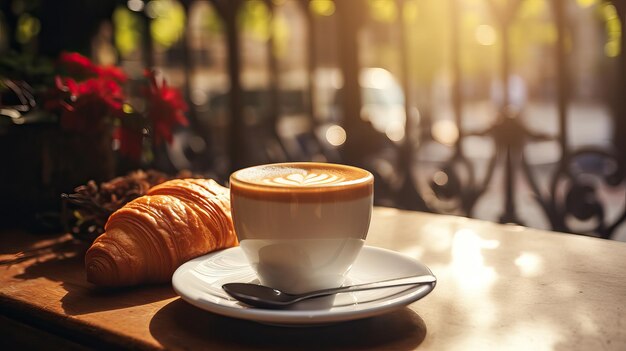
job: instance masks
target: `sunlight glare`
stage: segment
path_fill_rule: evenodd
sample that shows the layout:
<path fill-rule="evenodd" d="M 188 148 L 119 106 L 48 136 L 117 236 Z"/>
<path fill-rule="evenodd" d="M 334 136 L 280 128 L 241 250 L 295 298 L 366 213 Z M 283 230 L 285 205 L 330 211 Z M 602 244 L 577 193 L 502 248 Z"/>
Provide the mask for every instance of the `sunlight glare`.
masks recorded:
<path fill-rule="evenodd" d="M 412 245 L 407 247 L 403 247 L 400 251 L 402 253 L 411 257 L 419 260 L 423 255 L 425 251 L 424 247 L 421 245 Z"/>
<path fill-rule="evenodd" d="M 499 241 L 495 240 L 484 240 L 472 230 L 468 229 L 460 229 L 455 233 L 452 246 L 452 254 L 453 258 L 452 265 L 454 273 L 459 284 L 462 289 L 466 289 L 468 292 L 477 291 L 489 288 L 496 278 L 496 274 L 493 267 L 487 267 L 484 263 L 484 257 L 481 251 L 484 249 L 494 249 L 499 247 Z"/>
<path fill-rule="evenodd" d="M 542 258 L 538 255 L 533 253 L 527 252 L 522 252 L 514 261 L 515 265 L 519 268 L 520 272 L 523 277 L 533 277 L 537 276 L 541 273 L 543 266 L 543 262 Z"/>
<path fill-rule="evenodd" d="M 453 243 L 454 231 L 449 222 L 444 217 L 431 220 L 424 224 L 422 231 L 423 236 L 423 240 L 421 244 L 429 252 L 436 252 L 441 253 L 450 251 Z"/>
<path fill-rule="evenodd" d="M 562 328 L 556 321 L 538 317 L 533 317 L 531 321 L 525 321 L 521 320 L 510 327 L 507 333 L 501 336 L 499 348 L 510 350 L 553 350 L 558 349 L 559 343 L 563 342 L 562 337 L 563 333 Z M 528 336 L 534 336 L 529 340 Z"/>

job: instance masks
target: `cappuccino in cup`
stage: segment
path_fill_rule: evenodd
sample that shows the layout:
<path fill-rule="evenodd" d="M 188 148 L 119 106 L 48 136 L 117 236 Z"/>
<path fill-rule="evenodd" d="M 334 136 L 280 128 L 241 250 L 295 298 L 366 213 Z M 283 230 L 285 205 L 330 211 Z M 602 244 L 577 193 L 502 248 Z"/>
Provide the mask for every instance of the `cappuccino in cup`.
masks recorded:
<path fill-rule="evenodd" d="M 299 162 L 263 165 L 239 170 L 230 176 L 232 217 L 242 250 L 258 276 L 261 284 L 294 293 L 341 286 L 349 269 L 363 247 L 369 227 L 373 203 L 373 175 L 366 170 L 345 165 L 322 163 Z"/>

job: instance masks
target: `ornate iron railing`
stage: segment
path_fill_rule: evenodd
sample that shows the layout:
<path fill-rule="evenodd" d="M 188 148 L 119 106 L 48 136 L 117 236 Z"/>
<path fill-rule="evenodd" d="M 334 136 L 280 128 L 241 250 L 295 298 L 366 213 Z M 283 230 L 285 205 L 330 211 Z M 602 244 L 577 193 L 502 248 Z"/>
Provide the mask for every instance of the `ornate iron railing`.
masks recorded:
<path fill-rule="evenodd" d="M 405 92 L 406 134 L 401 143 L 386 143 L 385 148 L 392 151 L 382 156 L 376 156 L 371 148 L 372 127 L 360 118 L 362 103 L 359 58 L 358 33 L 364 22 L 361 0 L 334 1 L 338 39 L 338 66 L 343 76 L 343 85 L 338 103 L 343 115 L 341 123 L 348 135 L 345 144 L 339 148 L 339 157 L 328 155 L 329 160 L 355 164 L 374 170 L 378 183 L 379 202 L 397 207 L 475 216 L 478 203 L 493 186 L 501 187 L 501 208 L 498 218 L 500 222 L 534 224 L 520 216 L 519 195 L 521 184 L 525 184 L 536 206 L 540 209 L 553 230 L 576 232 L 611 238 L 626 218 L 623 196 L 617 195 L 608 203 L 598 194 L 606 187 L 623 191 L 625 137 L 624 99 L 618 97 L 606 103 L 614 113 L 613 145 L 572 148 L 568 135 L 572 82 L 568 48 L 569 32 L 575 24 L 568 16 L 571 0 L 547 1 L 556 31 L 556 40 L 552 57 L 545 57 L 557 68 L 555 78 L 558 130 L 555 135 L 528 128 L 522 120 L 523 111 L 510 108 L 508 89 L 511 69 L 510 27 L 522 1 L 486 1 L 500 41 L 498 57 L 500 68 L 499 79 L 502 92 L 494 124 L 482 130 L 464 130 L 465 121 L 463 88 L 464 74 L 460 61 L 460 23 L 461 0 L 449 0 L 451 37 L 449 43 L 452 79 L 451 91 L 454 122 L 459 129 L 457 138 L 451 146 L 452 154 L 431 164 L 430 171 L 424 172 L 416 156 L 433 136 L 427 128 L 421 128 L 411 116 L 415 104 L 409 99 L 412 83 L 408 74 L 399 77 Z M 228 157 L 230 170 L 260 162 L 285 160 L 288 156 L 253 159 L 247 156 L 245 144 L 251 141 L 243 120 L 244 92 L 241 82 L 240 29 L 237 25 L 237 15 L 245 0 L 212 0 L 210 2 L 224 23 L 224 37 L 227 50 L 229 87 Z M 551 141 L 557 143 L 561 158 L 548 172 L 538 176 L 526 155 L 525 148 L 534 142 Z M 276 59 L 268 49 L 270 82 L 267 96 L 274 106 L 267 121 L 272 132 L 280 114 L 276 106 L 280 104 Z M 312 78 L 316 67 L 315 57 L 315 20 L 308 8 L 309 0 L 299 1 L 306 22 L 308 55 L 307 70 Z M 481 138 L 495 145 L 493 154 L 479 164 L 467 154 L 463 143 L 469 138 Z M 402 21 L 397 21 L 398 41 L 402 71 L 408 72 L 410 65 L 420 63 L 410 62 L 407 46 L 412 37 Z M 376 157 L 384 159 L 392 157 L 393 177 L 384 176 L 372 165 Z M 624 54 L 616 58 L 618 75 L 616 91 L 623 91 L 626 83 Z M 307 112 L 315 127 L 314 83 L 310 80 Z M 612 2 L 622 20 L 626 10 L 622 2 Z M 396 8 L 403 10 L 406 0 L 395 0 Z M 271 14 L 277 3 L 267 0 L 266 4 Z M 443 201 L 454 204 L 453 208 L 437 206 Z M 188 12 L 195 1 L 183 1 Z M 273 132 L 260 137 L 280 139 Z M 193 74 L 187 69 L 187 80 Z M 271 36 L 267 46 L 273 46 Z M 427 117 L 419 123 L 429 123 Z M 495 180 L 497 172 L 503 176 Z"/>

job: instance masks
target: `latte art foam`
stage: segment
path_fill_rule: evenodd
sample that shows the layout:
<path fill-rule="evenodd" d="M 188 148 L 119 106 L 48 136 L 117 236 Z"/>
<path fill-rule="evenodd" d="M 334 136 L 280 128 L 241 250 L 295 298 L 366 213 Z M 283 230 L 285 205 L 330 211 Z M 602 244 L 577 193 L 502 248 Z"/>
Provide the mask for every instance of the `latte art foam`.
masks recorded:
<path fill-rule="evenodd" d="M 348 166 L 316 163 L 290 163 L 282 166 L 272 165 L 265 165 L 253 167 L 236 172 L 236 179 L 247 183 L 265 186 L 290 187 L 306 187 L 347 185 L 361 180 L 369 176 L 367 172 L 355 169 Z"/>
<path fill-rule="evenodd" d="M 293 173 L 286 175 L 263 179 L 262 183 L 270 185 L 304 186 L 316 186 L 325 185 L 340 184 L 346 181 L 345 177 L 334 174 L 316 173 L 310 173 L 305 171 L 304 173 Z"/>
<path fill-rule="evenodd" d="M 373 175 L 365 170 L 351 166 L 336 164 L 308 162 L 287 163 L 263 165 L 250 167 L 234 172 L 230 178 L 231 197 L 234 194 L 265 201 L 300 202 L 324 202 L 347 201 L 370 196 L 373 191 Z"/>

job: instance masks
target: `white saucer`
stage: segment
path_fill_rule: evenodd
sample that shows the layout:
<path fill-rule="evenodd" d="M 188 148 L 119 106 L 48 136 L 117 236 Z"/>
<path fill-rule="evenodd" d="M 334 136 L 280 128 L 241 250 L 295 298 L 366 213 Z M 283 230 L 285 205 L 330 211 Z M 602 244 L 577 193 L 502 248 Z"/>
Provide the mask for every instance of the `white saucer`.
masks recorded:
<path fill-rule="evenodd" d="M 285 310 L 275 310 L 254 308 L 238 302 L 222 291 L 221 285 L 232 282 L 258 282 L 256 275 L 248 264 L 241 249 L 238 246 L 196 258 L 180 266 L 173 275 L 172 281 L 174 290 L 186 301 L 199 308 L 225 316 L 272 324 L 298 325 L 324 324 L 370 317 L 385 313 L 409 304 L 425 296 L 434 289 L 435 283 L 422 285 L 415 287 L 398 287 L 340 294 L 327 298 L 320 298 L 300 302 Z M 429 268 L 416 260 L 393 251 L 369 246 L 364 246 L 360 254 L 350 270 L 346 284 L 357 284 L 421 274 L 432 274 Z"/>

